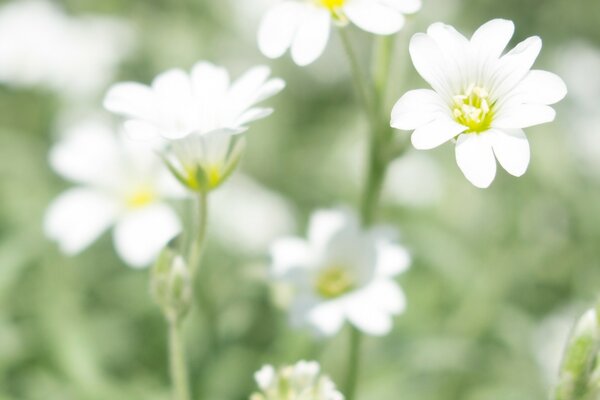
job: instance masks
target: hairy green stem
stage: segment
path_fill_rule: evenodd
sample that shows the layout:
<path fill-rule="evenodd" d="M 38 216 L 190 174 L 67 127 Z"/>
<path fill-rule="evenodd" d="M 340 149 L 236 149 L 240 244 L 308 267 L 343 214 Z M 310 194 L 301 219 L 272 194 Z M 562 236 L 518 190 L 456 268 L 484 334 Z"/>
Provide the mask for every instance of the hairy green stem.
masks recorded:
<path fill-rule="evenodd" d="M 170 373 L 173 386 L 173 400 L 190 400 L 190 396 L 188 378 L 188 374 L 185 357 L 185 348 L 182 334 L 180 321 L 176 320 L 169 321 L 169 357 Z"/>

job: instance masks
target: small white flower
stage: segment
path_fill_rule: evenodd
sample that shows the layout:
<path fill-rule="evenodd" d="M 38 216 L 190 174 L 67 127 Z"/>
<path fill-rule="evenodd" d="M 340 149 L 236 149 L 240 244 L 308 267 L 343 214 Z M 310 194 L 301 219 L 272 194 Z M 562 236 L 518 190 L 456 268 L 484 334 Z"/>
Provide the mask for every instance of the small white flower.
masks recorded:
<path fill-rule="evenodd" d="M 294 365 L 282 367 L 277 370 L 272 365 L 265 365 L 259 371 L 255 373 L 255 379 L 260 389 L 261 393 L 254 393 L 249 400 L 343 400 L 344 396 L 337 390 L 335 385 L 329 377 L 320 374 L 320 365 L 315 361 L 300 361 Z"/>
<path fill-rule="evenodd" d="M 555 111 L 548 106 L 561 100 L 566 94 L 566 86 L 558 76 L 549 72 L 531 69 L 541 49 L 541 39 L 536 36 L 526 39 L 506 54 L 502 55 L 515 30 L 512 21 L 496 19 L 481 26 L 469 40 L 450 26 L 439 23 L 432 24 L 426 33 L 415 34 L 410 43 L 410 52 L 413 63 L 419 74 L 431 85 L 434 90 L 413 90 L 406 93 L 396 104 L 392 112 L 391 125 L 395 128 L 414 131 L 411 138 L 415 149 L 430 149 L 456 138 L 456 161 L 464 175 L 477 187 L 484 188 L 490 185 L 496 175 L 496 159 L 505 170 L 515 176 L 522 176 L 528 167 L 530 156 L 529 144 L 522 129 L 554 120 Z"/>
<path fill-rule="evenodd" d="M 266 13 L 260 25 L 258 36 L 259 48 L 264 55 L 270 58 L 277 58 L 281 56 L 289 49 L 295 63 L 301 66 L 307 65 L 313 62 L 323 53 L 329 39 L 332 22 L 345 24 L 349 21 L 365 31 L 381 35 L 389 35 L 397 32 L 403 27 L 405 19 L 403 15 L 417 12 L 421 6 L 421 0 L 286 0 L 275 6 Z"/>
<path fill-rule="evenodd" d="M 197 62 L 190 74 L 178 69 L 169 70 L 157 76 L 150 87 L 142 84 L 130 82 L 115 84 L 107 94 L 104 104 L 108 110 L 126 116 L 125 129 L 133 137 L 161 136 L 168 141 L 167 160 L 176 176 L 192 190 L 210 190 L 221 184 L 234 169 L 242 152 L 244 142 L 238 134 L 245 131 L 250 122 L 263 118 L 271 114 L 272 108 L 256 107 L 256 104 L 279 92 L 285 85 L 281 79 L 269 79 L 270 71 L 268 67 L 260 66 L 251 69 L 231 84 L 227 70 L 206 62 Z"/>
<path fill-rule="evenodd" d="M 11 1 L 0 8 L 0 81 L 17 86 L 43 85 L 70 95 L 81 95 L 94 94 L 111 79 L 119 62 L 131 46 L 133 37 L 131 29 L 122 21 L 110 18 L 93 16 L 79 17 L 69 17 L 53 2 L 41 0 Z"/>
<path fill-rule="evenodd" d="M 125 138 L 118 138 L 103 124 L 93 120 L 73 128 L 64 140 L 53 147 L 50 153 L 50 164 L 57 173 L 80 185 L 63 193 L 49 206 L 45 218 L 44 225 L 47 236 L 57 241 L 62 251 L 68 254 L 76 254 L 85 249 L 106 230 L 114 225 L 113 240 L 117 252 L 126 263 L 134 267 L 143 267 L 151 263 L 166 243 L 180 231 L 180 222 L 175 212 L 164 201 L 167 196 L 181 196 L 182 189 L 173 179 L 153 152 L 146 148 L 134 146 Z"/>
<path fill-rule="evenodd" d="M 338 332 L 346 320 L 363 332 L 373 335 L 384 335 L 392 329 L 392 316 L 402 313 L 405 307 L 405 298 L 400 288 L 394 281 L 393 277 L 409 268 L 410 256 L 405 249 L 394 243 L 394 236 L 390 229 L 379 227 L 362 230 L 356 216 L 345 210 L 322 210 L 314 213 L 309 223 L 308 240 L 297 238 L 283 238 L 274 243 L 271 250 L 272 262 L 272 272 L 275 278 L 291 285 L 294 292 L 291 308 L 292 323 L 307 324 L 321 334 L 331 336 Z"/>

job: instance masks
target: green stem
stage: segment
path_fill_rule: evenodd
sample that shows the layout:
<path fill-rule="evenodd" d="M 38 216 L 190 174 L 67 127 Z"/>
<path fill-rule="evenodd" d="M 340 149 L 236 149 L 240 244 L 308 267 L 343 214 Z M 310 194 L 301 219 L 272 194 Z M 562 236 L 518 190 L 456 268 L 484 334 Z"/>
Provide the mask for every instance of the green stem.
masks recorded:
<path fill-rule="evenodd" d="M 188 379 L 188 375 L 185 358 L 185 353 L 180 321 L 175 320 L 173 321 L 169 321 L 169 357 L 170 373 L 173 386 L 173 400 L 190 400 L 189 386 Z"/>
<path fill-rule="evenodd" d="M 393 51 L 395 43 L 395 36 L 392 35 L 388 36 L 380 36 L 377 40 L 374 57 L 375 59 L 375 63 L 373 67 L 374 83 L 375 92 L 376 94 L 377 108 L 381 109 L 385 99 L 386 92 L 391 65 Z"/>
<path fill-rule="evenodd" d="M 359 372 L 360 358 L 360 352 L 362 336 L 359 330 L 353 327 L 352 326 L 350 333 L 349 344 L 349 351 L 350 349 L 344 394 L 346 400 L 354 400 L 356 391 Z"/>
<path fill-rule="evenodd" d="M 197 199 L 197 211 L 196 220 L 198 223 L 195 234 L 195 238 L 191 244 L 188 262 L 190 270 L 190 276 L 193 282 L 199 268 L 207 227 L 208 205 L 208 193 L 204 192 L 200 192 Z"/>
<path fill-rule="evenodd" d="M 203 253 L 203 249 L 206 237 L 208 212 L 208 192 L 200 192 L 197 199 L 197 210 L 195 218 L 197 225 L 195 233 L 195 239 L 191 245 L 189 257 L 189 265 L 192 282 L 196 282 L 196 276 L 198 275 Z M 218 349 L 218 333 L 216 328 L 218 321 L 217 313 L 208 293 L 211 286 L 207 285 L 208 279 L 204 272 L 201 282 L 201 287 L 196 292 L 197 298 L 206 320 L 206 324 L 208 339 L 208 346 L 211 354 L 215 354 Z"/>
<path fill-rule="evenodd" d="M 373 82 L 368 82 L 359 65 L 346 31 L 342 28 L 339 33 L 349 60 L 357 92 L 369 120 L 371 130 L 369 138 L 367 170 L 360 207 L 360 215 L 364 228 L 373 224 L 388 165 L 391 160 L 388 154 L 392 138 L 392 131 L 385 110 L 385 90 L 389 74 L 394 43 L 392 38 L 381 38 L 376 49 L 376 61 Z M 345 384 L 345 392 L 346 400 L 354 400 L 359 375 L 361 334 L 356 328 L 352 328 L 349 344 L 349 357 L 347 374 Z"/>
<path fill-rule="evenodd" d="M 369 118 L 369 122 L 373 124 L 373 105 L 371 99 L 371 92 L 368 88 L 365 75 L 362 71 L 347 31 L 346 27 L 340 27 L 338 30 L 344 49 L 349 61 L 355 89 L 358 95 L 361 105 L 365 110 Z"/>

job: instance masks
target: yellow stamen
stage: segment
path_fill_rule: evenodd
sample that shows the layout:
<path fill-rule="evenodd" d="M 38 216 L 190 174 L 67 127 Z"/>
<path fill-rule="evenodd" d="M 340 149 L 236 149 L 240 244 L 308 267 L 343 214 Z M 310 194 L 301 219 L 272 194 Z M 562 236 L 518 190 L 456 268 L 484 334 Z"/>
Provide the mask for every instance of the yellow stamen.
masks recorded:
<path fill-rule="evenodd" d="M 480 133 L 490 128 L 493 117 L 493 104 L 490 103 L 489 94 L 486 89 L 472 84 L 467 89 L 464 94 L 457 95 L 453 97 L 454 103 L 452 114 L 457 122 L 469 128 L 468 133 Z"/>
<path fill-rule="evenodd" d="M 334 11 L 339 8 L 343 6 L 346 1 L 347 0 L 316 0 L 317 4 L 330 10 L 330 11 Z"/>
<path fill-rule="evenodd" d="M 151 203 L 156 199 L 157 195 L 154 189 L 149 185 L 143 184 L 145 185 L 140 185 L 133 190 L 127 195 L 125 200 L 126 204 L 129 209 L 135 209 L 143 207 Z"/>
<path fill-rule="evenodd" d="M 317 276 L 315 287 L 318 294 L 327 299 L 330 299 L 338 297 L 352 290 L 355 286 L 354 280 L 345 267 L 337 266 L 333 266 L 325 269 Z"/>

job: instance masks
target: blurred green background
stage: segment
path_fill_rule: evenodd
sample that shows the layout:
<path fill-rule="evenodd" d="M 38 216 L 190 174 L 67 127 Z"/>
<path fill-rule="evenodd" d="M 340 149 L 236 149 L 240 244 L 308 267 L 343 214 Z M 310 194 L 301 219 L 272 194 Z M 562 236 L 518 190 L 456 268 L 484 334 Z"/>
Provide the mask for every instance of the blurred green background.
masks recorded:
<path fill-rule="evenodd" d="M 406 47 L 410 35 L 441 19 L 468 34 L 490 18 L 502 17 L 516 21 L 515 42 L 537 33 L 545 43 L 536 67 L 560 73 L 570 88 L 570 96 L 557 107 L 557 122 L 527 130 L 533 157 L 526 176 L 516 179 L 501 171 L 490 189 L 480 191 L 469 184 L 456 165 L 451 144 L 426 153 L 411 150 L 392 166 L 386 183 L 379 220 L 396 225 L 415 259 L 410 271 L 399 279 L 408 297 L 408 311 L 397 319 L 391 335 L 365 341 L 359 399 L 476 400 L 526 400 L 547 398 L 565 337 L 575 317 L 596 300 L 600 287 L 600 123 L 600 10 L 598 0 L 424 0 L 424 7 L 400 34 L 389 89 L 390 104 L 406 90 L 426 86 L 411 66 Z M 69 184 L 53 173 L 47 162 L 47 151 L 60 136 L 64 121 L 102 112 L 102 95 L 111 82 L 122 80 L 148 81 L 168 67 L 188 68 L 202 58 L 228 67 L 235 76 L 254 64 L 266 63 L 289 84 L 285 91 L 269 102 L 277 109 L 273 116 L 253 125 L 241 173 L 255 184 L 253 188 L 278 202 L 289 233 L 303 234 L 308 215 L 314 208 L 357 203 L 361 187 L 365 150 L 366 123 L 354 99 L 348 69 L 337 37 L 332 38 L 325 56 L 308 68 L 295 67 L 288 57 L 270 62 L 258 53 L 255 37 L 259 19 L 270 0 L 67 0 L 56 3 L 74 18 L 91 14 L 120 19 L 131 28 L 132 46 L 118 64 L 113 77 L 82 97 L 71 96 L 39 85 L 0 84 L 0 400 L 138 400 L 168 399 L 169 391 L 164 320 L 148 294 L 148 272 L 129 269 L 116 257 L 108 234 L 77 257 L 66 258 L 42 233 L 44 209 Z M 220 217 L 211 222 L 202 287 L 219 310 L 211 319 L 194 309 L 185 327 L 195 397 L 215 400 L 246 399 L 254 388 L 252 374 L 264 363 L 291 363 L 303 358 L 321 359 L 325 371 L 340 383 L 345 368 L 347 331 L 332 340 L 318 341 L 305 332 L 290 329 L 284 312 L 273 305 L 272 291 L 265 279 L 268 260 L 264 243 L 243 244 L 269 223 L 270 212 L 257 211 L 260 223 L 246 221 L 244 236 L 227 217 L 244 213 L 244 192 L 210 205 Z M 372 37 L 355 29 L 351 32 L 366 63 Z M 219 349 L 206 348 L 208 324 L 220 333 Z"/>

